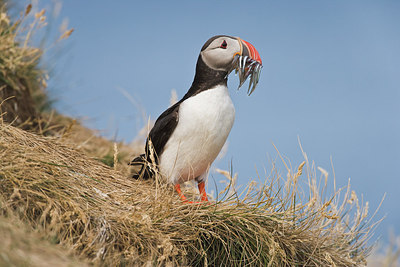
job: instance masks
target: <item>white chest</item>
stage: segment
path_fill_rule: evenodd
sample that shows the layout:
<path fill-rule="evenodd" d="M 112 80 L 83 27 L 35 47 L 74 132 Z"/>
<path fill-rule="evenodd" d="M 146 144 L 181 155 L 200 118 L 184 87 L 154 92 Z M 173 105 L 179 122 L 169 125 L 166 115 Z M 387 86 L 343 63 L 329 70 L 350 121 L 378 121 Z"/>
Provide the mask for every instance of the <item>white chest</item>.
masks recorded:
<path fill-rule="evenodd" d="M 179 109 L 179 122 L 174 132 L 165 147 L 160 159 L 160 171 L 173 183 L 181 182 L 193 179 L 205 173 L 208 169 L 219 153 L 225 142 L 233 125 L 235 114 L 235 110 L 226 86 L 219 86 L 202 92 L 183 101 Z"/>

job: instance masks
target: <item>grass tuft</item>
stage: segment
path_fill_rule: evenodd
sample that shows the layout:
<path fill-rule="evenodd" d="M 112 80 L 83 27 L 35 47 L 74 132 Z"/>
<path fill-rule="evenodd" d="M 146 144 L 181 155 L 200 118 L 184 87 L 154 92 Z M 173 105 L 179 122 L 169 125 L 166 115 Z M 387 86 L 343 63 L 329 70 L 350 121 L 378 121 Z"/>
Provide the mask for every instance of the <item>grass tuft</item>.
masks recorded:
<path fill-rule="evenodd" d="M 2 123 L 0 130 L 0 155 L 2 167 L 0 171 L 0 189 L 1 193 L 0 210 L 3 216 L 15 215 L 63 245 L 71 248 L 78 254 L 96 264 L 116 265 L 149 264 L 162 266 L 166 264 L 195 266 L 216 265 L 240 266 L 244 265 L 265 266 L 285 266 L 300 265 L 317 266 L 326 265 L 353 266 L 364 264 L 370 249 L 366 244 L 373 226 L 369 221 L 366 206 L 360 202 L 349 186 L 337 191 L 331 196 L 322 198 L 321 193 L 326 186 L 318 189 L 314 166 L 306 160 L 285 179 L 279 176 L 277 170 L 273 169 L 270 176 L 263 185 L 251 183 L 243 192 L 236 192 L 232 185 L 217 196 L 217 200 L 207 205 L 189 205 L 181 202 L 171 186 L 164 184 L 161 179 L 155 179 L 160 183 L 128 179 L 127 173 L 115 170 L 71 147 L 60 138 L 38 136 Z M 303 172 L 308 176 L 310 193 L 306 196 L 296 188 Z M 225 172 L 226 177 L 233 180 L 229 173 Z"/>
<path fill-rule="evenodd" d="M 51 111 L 53 100 L 49 98 L 46 90 L 49 77 L 48 72 L 40 66 L 43 52 L 43 49 L 35 47 L 33 43 L 38 42 L 37 37 L 47 25 L 47 20 L 44 9 L 35 13 L 31 4 L 28 4 L 23 12 L 15 19 L 11 19 L 7 12 L 7 4 L 0 0 L 0 113 L 3 120 L 24 129 L 38 131 L 42 131 L 43 124 L 48 123 L 46 119 L 43 123 L 42 113 Z M 68 38 L 74 30 L 70 29 L 63 33 L 59 40 Z"/>
<path fill-rule="evenodd" d="M 41 16 L 36 18 L 31 19 L 29 15 L 32 6 L 28 5 L 25 12 L 14 23 L 9 17 L 6 11 L 6 5 L 0 2 L 0 93 L 1 105 L 0 113 L 2 113 L 3 120 L 19 125 L 25 124 L 23 128 L 32 128 L 37 119 L 39 110 L 46 105 L 47 98 L 45 93 L 46 75 L 38 66 L 42 53 L 40 49 L 29 46 L 32 35 L 35 31 L 45 23 Z"/>

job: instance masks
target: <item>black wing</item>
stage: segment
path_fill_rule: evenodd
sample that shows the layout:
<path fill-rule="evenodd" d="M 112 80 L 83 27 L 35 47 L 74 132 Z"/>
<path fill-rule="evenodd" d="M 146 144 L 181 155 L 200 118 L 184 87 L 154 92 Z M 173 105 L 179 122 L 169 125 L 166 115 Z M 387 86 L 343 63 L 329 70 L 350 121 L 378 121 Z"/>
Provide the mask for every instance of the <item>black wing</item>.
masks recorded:
<path fill-rule="evenodd" d="M 160 156 L 164 149 L 165 145 L 174 131 L 178 123 L 179 119 L 179 114 L 178 116 L 179 108 L 179 104 L 183 101 L 181 100 L 169 108 L 160 115 L 156 121 L 154 126 L 150 132 L 148 138 L 146 142 L 146 148 L 145 146 L 146 156 L 147 160 L 151 162 L 150 155 L 150 151 L 149 140 L 151 140 L 155 153 L 155 158 L 158 165 L 158 156 Z"/>
<path fill-rule="evenodd" d="M 129 165 L 136 166 L 141 166 L 140 171 L 132 176 L 133 178 L 137 179 L 141 178 L 146 179 L 153 177 L 155 172 L 154 167 L 151 163 L 152 163 L 152 157 L 151 157 L 149 140 L 151 140 L 152 144 L 155 153 L 154 157 L 156 166 L 158 163 L 158 156 L 163 152 L 165 145 L 174 131 L 178 123 L 179 117 L 178 113 L 179 109 L 179 105 L 183 100 L 183 99 L 178 102 L 169 108 L 160 115 L 156 121 L 146 141 L 145 149 L 145 153 L 137 157 L 130 162 Z"/>

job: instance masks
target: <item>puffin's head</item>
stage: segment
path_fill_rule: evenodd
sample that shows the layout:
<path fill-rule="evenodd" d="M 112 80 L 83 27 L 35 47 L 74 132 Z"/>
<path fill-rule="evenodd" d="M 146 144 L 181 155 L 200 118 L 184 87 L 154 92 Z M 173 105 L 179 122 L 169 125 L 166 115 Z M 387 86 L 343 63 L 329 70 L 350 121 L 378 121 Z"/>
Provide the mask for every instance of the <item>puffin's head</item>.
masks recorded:
<path fill-rule="evenodd" d="M 234 37 L 222 35 L 211 37 L 203 46 L 200 54 L 205 64 L 212 69 L 219 71 L 225 71 L 228 75 L 234 68 L 239 75 L 240 85 L 239 83 L 239 89 L 250 75 L 250 81 L 248 91 L 249 96 L 254 91 L 259 79 L 260 71 L 262 67 L 262 62 L 259 53 L 250 43 L 243 40 L 238 37 Z"/>

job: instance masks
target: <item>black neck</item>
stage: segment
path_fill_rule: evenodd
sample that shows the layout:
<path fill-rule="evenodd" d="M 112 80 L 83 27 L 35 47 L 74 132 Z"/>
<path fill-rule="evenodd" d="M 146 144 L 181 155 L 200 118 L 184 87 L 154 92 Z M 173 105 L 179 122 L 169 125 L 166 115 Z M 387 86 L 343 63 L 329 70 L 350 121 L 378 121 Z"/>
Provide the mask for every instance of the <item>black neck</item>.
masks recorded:
<path fill-rule="evenodd" d="M 186 94 L 183 99 L 187 99 L 187 98 L 195 95 L 201 92 L 212 88 L 218 85 L 227 85 L 227 71 L 222 71 L 214 70 L 207 66 L 203 60 L 200 54 L 196 66 L 196 72 L 193 83 L 189 90 Z"/>

